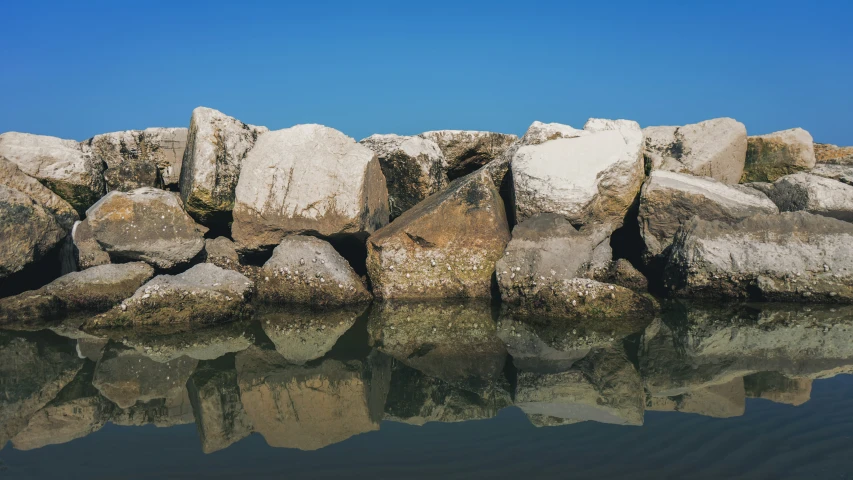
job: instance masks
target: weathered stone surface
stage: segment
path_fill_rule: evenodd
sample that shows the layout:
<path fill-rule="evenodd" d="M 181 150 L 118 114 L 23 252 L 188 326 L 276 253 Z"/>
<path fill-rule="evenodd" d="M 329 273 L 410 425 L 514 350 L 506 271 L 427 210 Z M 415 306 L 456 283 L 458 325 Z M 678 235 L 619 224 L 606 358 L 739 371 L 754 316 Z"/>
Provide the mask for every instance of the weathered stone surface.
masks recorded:
<path fill-rule="evenodd" d="M 683 126 L 656 126 L 643 129 L 645 141 L 644 155 L 647 170 L 661 170 L 706 177 L 710 177 L 727 184 L 738 184 L 743 172 L 747 148 L 747 133 L 745 125 L 730 118 L 719 118 Z"/>
<path fill-rule="evenodd" d="M 77 265 L 80 270 L 84 270 L 96 266 L 109 264 L 111 263 L 109 255 L 98 243 L 94 236 L 87 222 L 76 221 L 71 230 L 71 237 L 74 249 L 74 254 Z"/>
<path fill-rule="evenodd" d="M 452 180 L 466 175 L 474 171 L 498 158 L 518 140 L 516 135 L 479 131 L 442 130 L 421 133 L 419 137 L 433 141 L 438 145 L 446 160 L 446 171 L 448 178 Z"/>
<path fill-rule="evenodd" d="M 840 147 L 835 145 L 818 143 L 814 143 L 814 148 L 816 163 L 822 164 L 843 165 L 853 166 L 853 146 L 848 146 Z"/>
<path fill-rule="evenodd" d="M 849 165 L 840 165 L 825 163 L 819 163 L 809 172 L 812 174 L 827 178 L 833 179 L 848 185 L 853 185 L 853 164 Z"/>
<path fill-rule="evenodd" d="M 165 327 L 150 333 L 144 329 L 131 328 L 103 330 L 95 333 L 104 335 L 108 339 L 133 349 L 151 359 L 161 363 L 166 363 L 182 357 L 205 361 L 214 360 L 228 354 L 244 350 L 253 344 L 253 334 L 248 321 L 239 321 L 225 324 L 192 329 L 178 328 L 171 330 Z"/>
<path fill-rule="evenodd" d="M 236 244 L 226 237 L 219 237 L 205 240 L 204 256 L 205 262 L 213 264 L 222 268 L 231 269 L 236 269 L 240 264 L 240 260 L 236 248 Z"/>
<path fill-rule="evenodd" d="M 399 298 L 420 299 L 450 297 L 490 297 L 492 277 L 495 263 L 502 255 L 510 236 L 503 203 L 488 173 L 482 170 L 453 181 L 448 188 L 432 196 L 406 212 L 392 223 L 374 233 L 367 241 L 368 251 L 367 267 L 373 286 L 373 293 L 378 298 Z"/>
<path fill-rule="evenodd" d="M 649 396 L 646 401 L 646 411 L 675 411 L 685 413 L 692 413 L 717 418 L 728 418 L 742 416 L 745 412 L 745 378 L 737 377 L 726 383 L 700 387 L 675 396 Z"/>
<path fill-rule="evenodd" d="M 513 175 L 517 217 L 522 220 L 538 213 L 557 213 L 566 217 L 572 224 L 583 225 L 599 222 L 616 222 L 621 221 L 639 192 L 644 176 L 642 156 L 643 133 L 635 121 L 590 119 L 578 136 L 571 138 L 559 138 L 537 145 L 527 145 L 519 148 L 511 161 Z"/>
<path fill-rule="evenodd" d="M 0 279 L 22 270 L 26 266 L 38 260 L 55 247 L 65 238 L 66 233 L 51 213 L 27 195 L 4 185 L 0 185 L 0 253 Z"/>
<path fill-rule="evenodd" d="M 376 153 L 383 173 L 386 179 L 390 217 L 394 219 L 424 199 L 446 187 L 448 183 L 445 158 L 437 144 L 432 140 L 416 136 L 407 136 L 375 134 L 360 141 L 361 144 L 366 146 Z"/>
<path fill-rule="evenodd" d="M 84 223 L 98 243 L 109 255 L 113 261 L 142 260 L 158 268 L 168 269 L 189 262 L 203 249 L 205 228 L 195 223 L 184 210 L 177 194 L 154 188 L 144 187 L 128 192 L 111 191 L 88 210 Z"/>
<path fill-rule="evenodd" d="M 182 273 L 175 275 L 159 275 L 141 287 L 129 298 L 116 307 L 104 314 L 91 318 L 86 322 L 85 327 L 92 329 L 103 327 L 154 326 L 177 325 L 181 326 L 217 324 L 242 318 L 250 313 L 251 309 L 247 303 L 254 287 L 250 280 L 238 272 L 224 269 L 208 263 L 197 265 Z"/>
<path fill-rule="evenodd" d="M 727 185 L 707 177 L 699 177 L 666 171 L 658 170 L 652 172 L 643 186 L 640 198 L 639 219 L 642 237 L 645 243 L 647 261 L 661 255 L 665 255 L 681 225 L 695 216 L 707 220 L 716 220 L 731 223 L 758 213 L 778 213 L 779 209 L 762 193 L 747 187 L 735 185 Z"/>
<path fill-rule="evenodd" d="M 806 403 L 810 398 L 813 380 L 809 378 L 793 378 L 774 372 L 761 372 L 743 377 L 746 396 L 752 398 L 762 398 L 777 403 L 789 404 L 796 406 Z"/>
<path fill-rule="evenodd" d="M 284 237 L 293 233 L 315 233 L 323 236 L 352 235 L 363 238 L 388 223 L 389 214 L 386 181 L 375 153 L 337 130 L 319 125 L 299 125 L 290 128 L 267 133 L 260 138 L 245 160 L 237 187 L 232 232 L 234 240 L 244 250 L 256 250 L 279 244 Z"/>
<path fill-rule="evenodd" d="M 804 212 L 787 212 L 776 215 L 758 214 L 733 224 L 695 218 L 687 222 L 676 236 L 665 272 L 665 282 L 678 296 L 745 298 L 756 298 L 768 301 L 824 302 L 853 302 L 853 224 Z"/>
<path fill-rule="evenodd" d="M 167 427 L 194 423 L 192 408 L 188 393 L 187 388 L 173 388 L 166 391 L 168 396 L 143 402 L 141 401 L 128 408 L 114 408 L 109 420 L 113 424 L 123 426 L 140 426 L 152 424 L 157 427 Z"/>
<path fill-rule="evenodd" d="M 330 307 L 367 302 L 371 301 L 371 296 L 360 277 L 355 273 L 347 261 L 327 242 L 316 237 L 292 235 L 285 238 L 273 251 L 272 257 L 265 263 L 260 272 L 257 286 L 259 299 L 270 302 Z"/>
<path fill-rule="evenodd" d="M 741 178 L 741 183 L 754 182 L 772 182 L 783 176 L 812 169 L 815 165 L 815 157 L 813 141 L 811 135 L 800 127 L 769 134 L 749 137 L 744 172 Z"/>
<path fill-rule="evenodd" d="M 115 190 L 130 191 L 143 186 L 173 188 L 179 184 L 182 161 L 186 147 L 188 130 L 184 128 L 150 128 L 143 130 L 131 130 L 101 134 L 83 142 L 92 152 L 96 160 L 105 163 L 104 179 L 107 191 Z"/>
<path fill-rule="evenodd" d="M 252 425 L 242 406 L 236 371 L 233 360 L 228 361 L 202 362 L 187 382 L 191 404 L 203 451 L 208 454 L 225 448 L 252 433 Z"/>
<path fill-rule="evenodd" d="M 321 357 L 332 349 L 340 337 L 350 329 L 356 321 L 368 308 L 367 304 L 346 306 L 327 310 L 316 310 L 306 307 L 290 307 L 264 308 L 254 315 L 264 332 L 273 343 L 279 354 L 290 363 L 301 365 Z"/>
<path fill-rule="evenodd" d="M 81 145 L 72 140 L 64 140 L 54 137 L 12 132 L 0 134 L 0 155 L 18 166 L 24 173 L 37 179 L 71 205 L 80 215 L 103 195 L 105 189 L 102 165 L 85 145 Z"/>
<path fill-rule="evenodd" d="M 764 183 L 753 183 L 748 185 L 763 192 L 778 206 L 781 211 L 805 211 L 815 214 L 835 218 L 853 223 L 853 185 L 848 185 L 832 179 L 806 173 L 798 173 L 781 177 L 772 184 Z"/>
<path fill-rule="evenodd" d="M 59 225 L 63 230 L 68 231 L 79 218 L 78 214 L 70 204 L 33 177 L 24 173 L 16 164 L 0 156 L 0 184 L 20 192 L 28 196 L 36 203 L 42 206 L 53 215 Z"/>
<path fill-rule="evenodd" d="M 639 293 L 643 293 L 648 291 L 648 279 L 627 260 L 623 258 L 611 262 L 608 268 L 598 271 L 593 275 L 593 279 L 603 283 L 608 283 L 624 287 Z"/>
<path fill-rule="evenodd" d="M 248 125 L 219 111 L 204 107 L 197 107 L 192 113 L 187 139 L 186 148 L 180 173 L 180 187 L 181 197 L 187 210 L 196 220 L 206 225 L 224 225 L 229 222 L 235 199 L 235 190 L 244 160 L 260 136 L 269 130 L 265 127 Z"/>

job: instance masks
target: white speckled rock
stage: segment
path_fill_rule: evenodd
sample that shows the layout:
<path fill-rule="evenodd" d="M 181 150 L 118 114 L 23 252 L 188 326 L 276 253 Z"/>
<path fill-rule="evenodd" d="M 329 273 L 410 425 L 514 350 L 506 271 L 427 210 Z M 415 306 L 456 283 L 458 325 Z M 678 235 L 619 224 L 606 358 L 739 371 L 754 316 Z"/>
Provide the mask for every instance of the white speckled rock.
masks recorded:
<path fill-rule="evenodd" d="M 395 218 L 427 197 L 447 186 L 446 161 L 440 149 L 434 141 L 416 136 L 382 135 L 376 134 L 359 141 L 377 154 L 387 184 L 391 219 Z"/>
<path fill-rule="evenodd" d="M 800 128 L 795 128 L 769 134 L 749 137 L 744 172 L 740 183 L 753 182 L 772 182 L 785 175 L 810 170 L 815 166 L 816 161 L 812 136 L 807 131 Z"/>
<path fill-rule="evenodd" d="M 423 132 L 420 137 L 433 141 L 438 145 L 446 160 L 445 168 L 448 178 L 452 180 L 463 176 L 474 171 L 498 158 L 517 141 L 517 136 L 513 135 L 482 131 L 448 130 Z"/>
<path fill-rule="evenodd" d="M 11 132 L 0 135 L 0 155 L 17 165 L 25 173 L 39 180 L 74 207 L 79 213 L 83 212 L 104 194 L 103 167 L 87 147 L 72 140 L 65 140 L 54 137 Z"/>
<path fill-rule="evenodd" d="M 18 166 L 0 156 L 0 184 L 4 185 L 25 194 L 53 214 L 58 223 L 64 230 L 69 231 L 79 218 L 78 214 L 70 204 L 55 193 L 43 185 L 37 180 L 21 171 Z"/>
<path fill-rule="evenodd" d="M 234 205 L 236 187 L 243 162 L 249 150 L 253 147 L 259 136 L 268 131 L 266 127 L 249 125 L 216 110 L 204 107 L 197 107 L 192 113 L 187 139 L 186 149 L 180 174 L 180 192 L 188 212 L 201 223 L 225 225 L 230 221 L 230 215 Z"/>
<path fill-rule="evenodd" d="M 647 259 L 663 254 L 671 244 L 679 227 L 694 216 L 709 220 L 733 222 L 758 213 L 778 213 L 779 210 L 773 202 L 760 192 L 744 186 L 726 184 L 708 177 L 699 177 L 663 170 L 654 170 L 646 181 L 641 192 L 639 215 L 640 229 L 645 243 Z"/>
<path fill-rule="evenodd" d="M 66 232 L 57 222 L 53 214 L 27 195 L 15 189 L 0 184 L 0 279 L 19 271 L 26 266 L 39 259 L 56 246 L 66 237 Z"/>
<path fill-rule="evenodd" d="M 107 191 L 116 190 L 127 191 L 144 186 L 174 188 L 179 185 L 182 160 L 187 142 L 187 128 L 149 128 L 144 130 L 132 130 L 100 134 L 84 142 L 91 150 L 97 159 L 107 165 L 104 174 Z"/>
<path fill-rule="evenodd" d="M 656 126 L 643 129 L 645 141 L 644 153 L 647 165 L 652 170 L 664 170 L 713 178 L 727 184 L 737 184 L 743 173 L 747 147 L 747 133 L 745 125 L 730 118 L 718 118 L 684 126 Z"/>
<path fill-rule="evenodd" d="M 362 238 L 388 223 L 389 214 L 386 181 L 375 153 L 337 130 L 319 125 L 298 125 L 298 126 L 263 134 L 245 160 L 237 187 L 232 234 L 236 243 L 244 250 L 257 250 L 279 244 L 284 237 L 293 233 L 315 232 L 324 236 L 347 234 Z"/>
<path fill-rule="evenodd" d="M 585 126 L 583 133 L 573 138 L 559 138 L 537 145 L 529 145 L 520 147 L 512 160 L 512 167 L 517 217 L 522 220 L 538 213 L 559 213 L 575 224 L 586 224 L 596 222 L 621 221 L 640 189 L 644 176 L 642 157 L 642 132 L 635 121 L 590 119 Z"/>
<path fill-rule="evenodd" d="M 798 173 L 782 177 L 772 184 L 758 183 L 749 185 L 762 191 L 778 206 L 781 211 L 805 211 L 850 222 L 853 222 L 853 186 L 831 179 L 806 173 Z"/>

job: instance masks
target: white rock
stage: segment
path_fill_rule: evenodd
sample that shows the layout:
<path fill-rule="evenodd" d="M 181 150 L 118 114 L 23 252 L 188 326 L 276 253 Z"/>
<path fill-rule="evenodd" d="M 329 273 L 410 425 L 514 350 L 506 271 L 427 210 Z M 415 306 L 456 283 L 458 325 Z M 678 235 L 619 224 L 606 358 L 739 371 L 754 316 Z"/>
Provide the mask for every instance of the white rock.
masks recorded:
<path fill-rule="evenodd" d="M 853 185 L 848 185 L 836 180 L 806 173 L 798 173 L 782 177 L 772 184 L 752 184 L 750 185 L 761 190 L 778 206 L 781 211 L 798 211 L 803 210 L 811 213 L 853 222 Z"/>

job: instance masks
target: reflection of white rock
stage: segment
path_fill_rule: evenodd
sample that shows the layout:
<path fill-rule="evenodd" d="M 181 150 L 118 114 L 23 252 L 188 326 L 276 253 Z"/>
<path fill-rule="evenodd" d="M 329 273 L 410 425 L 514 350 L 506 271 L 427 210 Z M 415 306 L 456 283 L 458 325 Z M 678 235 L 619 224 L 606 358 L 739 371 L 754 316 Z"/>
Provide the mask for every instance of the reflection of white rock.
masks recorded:
<path fill-rule="evenodd" d="M 152 335 L 128 329 L 107 330 L 103 332 L 111 335 L 125 345 L 134 349 L 141 354 L 155 361 L 162 363 L 167 363 L 184 356 L 195 360 L 214 360 L 227 354 L 244 350 L 252 344 L 252 334 L 246 331 L 249 326 L 247 322 L 234 322 L 221 325 L 176 332 L 169 334 Z"/>
<path fill-rule="evenodd" d="M 237 381 L 237 375 L 232 363 L 226 369 L 212 363 L 202 363 L 188 381 L 187 385 L 195 419 L 204 452 L 209 453 L 223 449 L 249 435 L 252 430 L 252 425 L 245 413 L 240 398 L 240 393 Z"/>
<path fill-rule="evenodd" d="M 776 372 L 761 372 L 744 377 L 744 384 L 747 396 L 753 398 L 762 398 L 774 402 L 797 406 L 807 402 L 810 398 L 812 383 L 812 378 L 791 378 Z"/>
<path fill-rule="evenodd" d="M 313 311 L 307 308 L 291 308 L 261 311 L 255 316 L 265 333 L 275 345 L 277 351 L 288 361 L 295 364 L 302 364 L 321 357 L 327 353 L 344 333 L 351 328 L 357 319 L 366 309 L 368 305 L 363 305 L 324 311 Z"/>
<path fill-rule="evenodd" d="M 745 405 L 744 378 L 738 377 L 726 383 L 698 388 L 678 396 L 668 397 L 650 397 L 647 401 L 646 410 L 653 411 L 676 411 L 686 413 L 691 413 L 718 418 L 727 418 L 741 416 L 745 413 Z"/>

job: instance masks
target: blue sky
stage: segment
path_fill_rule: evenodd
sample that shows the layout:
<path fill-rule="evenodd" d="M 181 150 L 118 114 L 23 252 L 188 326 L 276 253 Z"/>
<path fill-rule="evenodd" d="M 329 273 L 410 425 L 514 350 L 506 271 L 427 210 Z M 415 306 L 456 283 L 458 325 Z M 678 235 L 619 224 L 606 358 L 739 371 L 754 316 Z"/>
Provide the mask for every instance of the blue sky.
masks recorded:
<path fill-rule="evenodd" d="M 411 134 L 434 129 L 472 129 L 522 133 L 533 120 L 581 125 L 589 117 L 634 119 L 642 125 L 683 124 L 726 115 L 744 122 L 751 135 L 799 126 L 810 130 L 816 141 L 853 145 L 853 40 L 850 34 L 853 2 L 726 1 L 492 2 L 226 2 L 213 0 L 206 2 L 4 2 L 0 22 L 0 131 L 16 130 L 82 140 L 97 133 L 154 126 L 187 126 L 191 110 L 198 105 L 213 107 L 247 122 L 276 129 L 309 122 L 332 126 L 358 139 L 373 133 Z"/>

